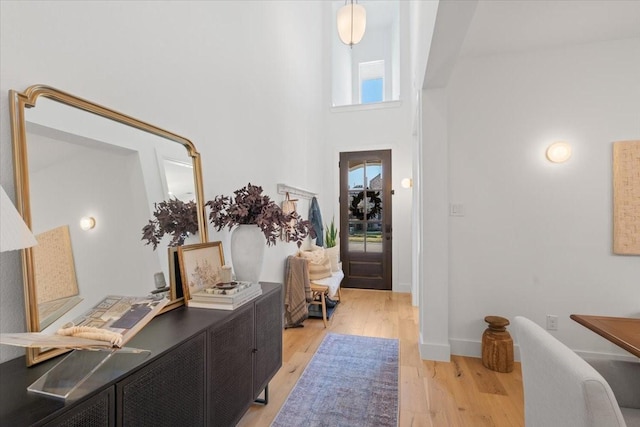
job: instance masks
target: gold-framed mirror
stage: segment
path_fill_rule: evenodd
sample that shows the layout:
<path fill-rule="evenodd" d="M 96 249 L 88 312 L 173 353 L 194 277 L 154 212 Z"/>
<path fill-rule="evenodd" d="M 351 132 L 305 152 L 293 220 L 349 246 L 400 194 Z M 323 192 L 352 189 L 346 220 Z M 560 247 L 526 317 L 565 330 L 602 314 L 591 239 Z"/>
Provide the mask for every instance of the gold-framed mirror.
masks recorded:
<path fill-rule="evenodd" d="M 174 284 L 168 295 L 172 298 L 165 311 L 181 306 L 185 301 L 170 275 L 173 271 L 168 248 L 169 237 L 155 249 L 142 240 L 142 229 L 152 217 L 155 203 L 172 198 L 196 200 L 199 232 L 186 243 L 208 242 L 204 204 L 200 156 L 190 140 L 119 112 L 45 85 L 33 85 L 23 92 L 9 91 L 16 191 L 16 206 L 40 243 L 22 251 L 27 332 L 52 332 L 88 309 L 100 298 L 110 294 L 123 295 L 142 295 L 162 290 L 161 282 Z M 47 348 L 43 349 L 27 349 L 26 359 L 28 367 L 58 355 L 68 350 Z"/>

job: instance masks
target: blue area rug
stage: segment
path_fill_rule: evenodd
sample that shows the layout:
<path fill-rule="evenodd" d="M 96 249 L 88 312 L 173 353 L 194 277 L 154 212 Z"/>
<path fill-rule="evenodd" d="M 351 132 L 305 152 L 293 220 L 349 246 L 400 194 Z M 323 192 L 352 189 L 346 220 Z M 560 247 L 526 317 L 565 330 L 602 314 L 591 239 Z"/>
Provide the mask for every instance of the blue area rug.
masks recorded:
<path fill-rule="evenodd" d="M 399 343 L 397 339 L 378 338 L 328 333 L 324 339 L 274 420 L 272 427 L 310 426 L 352 427 L 381 426 L 397 427 L 398 422 L 398 387 Z"/>

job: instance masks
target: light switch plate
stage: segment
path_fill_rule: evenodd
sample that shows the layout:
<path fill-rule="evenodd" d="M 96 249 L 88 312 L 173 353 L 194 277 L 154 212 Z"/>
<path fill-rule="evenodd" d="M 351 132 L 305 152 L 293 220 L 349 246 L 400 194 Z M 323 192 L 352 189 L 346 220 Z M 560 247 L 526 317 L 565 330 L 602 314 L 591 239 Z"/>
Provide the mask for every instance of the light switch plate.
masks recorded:
<path fill-rule="evenodd" d="M 460 203 L 451 203 L 450 206 L 450 216 L 464 216 L 465 214 L 464 209 L 464 205 Z"/>

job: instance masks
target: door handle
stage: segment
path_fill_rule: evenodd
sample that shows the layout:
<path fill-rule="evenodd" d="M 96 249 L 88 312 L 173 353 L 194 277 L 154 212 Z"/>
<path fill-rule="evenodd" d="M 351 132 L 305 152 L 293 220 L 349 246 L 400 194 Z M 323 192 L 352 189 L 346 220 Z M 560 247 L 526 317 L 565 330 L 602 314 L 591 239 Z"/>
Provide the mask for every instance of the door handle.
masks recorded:
<path fill-rule="evenodd" d="M 391 240 L 391 233 L 392 229 L 391 224 L 386 224 L 385 227 L 385 236 L 386 240 Z"/>

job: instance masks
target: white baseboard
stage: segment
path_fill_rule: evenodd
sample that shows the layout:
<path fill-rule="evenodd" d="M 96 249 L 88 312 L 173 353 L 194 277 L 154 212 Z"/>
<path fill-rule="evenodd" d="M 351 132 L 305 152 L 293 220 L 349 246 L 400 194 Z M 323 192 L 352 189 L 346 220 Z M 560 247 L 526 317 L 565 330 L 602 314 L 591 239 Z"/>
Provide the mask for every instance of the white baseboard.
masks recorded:
<path fill-rule="evenodd" d="M 403 293 L 410 293 L 411 291 L 411 284 L 409 283 L 398 283 L 393 290 L 394 292 Z"/>
<path fill-rule="evenodd" d="M 463 340 L 450 340 L 451 354 L 454 355 L 472 357 L 482 357 L 482 350 L 481 341 Z"/>
<path fill-rule="evenodd" d="M 450 340 L 451 350 L 451 355 L 480 358 L 482 357 L 482 345 L 481 341 L 465 340 Z M 514 361 L 520 361 L 519 348 L 517 345 L 514 345 Z"/>
<path fill-rule="evenodd" d="M 481 341 L 465 340 L 450 340 L 451 355 L 481 358 L 482 356 L 482 346 Z M 583 351 L 578 351 L 574 350 L 578 355 L 584 359 L 600 359 L 621 360 L 634 362 L 638 362 L 638 359 L 631 355 Z M 520 362 L 520 357 L 519 346 L 514 344 L 514 360 Z"/>
<path fill-rule="evenodd" d="M 426 360 L 430 360 L 448 362 L 450 361 L 451 351 L 450 345 L 446 344 L 424 343 L 422 336 L 420 333 L 420 339 L 419 350 L 421 359 Z"/>

